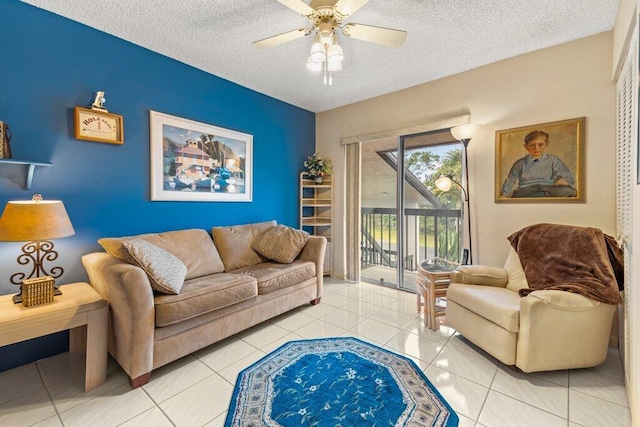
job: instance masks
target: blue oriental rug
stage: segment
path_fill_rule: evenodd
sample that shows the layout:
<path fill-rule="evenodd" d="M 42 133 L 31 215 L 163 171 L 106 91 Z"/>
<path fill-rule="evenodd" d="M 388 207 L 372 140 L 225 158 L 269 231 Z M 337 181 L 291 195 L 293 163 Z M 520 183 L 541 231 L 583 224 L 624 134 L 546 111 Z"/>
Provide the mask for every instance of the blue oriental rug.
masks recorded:
<path fill-rule="evenodd" d="M 452 427 L 458 425 L 459 418 L 412 360 L 355 338 L 331 338 L 326 339 L 291 341 L 239 373 L 226 420 L 225 427 L 271 427 L 312 426 L 316 427 L 395 426 L 420 427 L 431 426 Z"/>

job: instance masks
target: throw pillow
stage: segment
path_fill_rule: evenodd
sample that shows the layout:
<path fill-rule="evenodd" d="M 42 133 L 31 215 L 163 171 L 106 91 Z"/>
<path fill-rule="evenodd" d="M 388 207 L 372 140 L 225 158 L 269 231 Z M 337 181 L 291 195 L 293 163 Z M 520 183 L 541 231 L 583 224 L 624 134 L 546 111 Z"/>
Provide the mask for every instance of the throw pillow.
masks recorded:
<path fill-rule="evenodd" d="M 183 262 L 174 255 L 169 252 L 150 243 L 145 240 L 137 238 L 122 242 L 124 247 L 128 252 L 127 261 L 143 269 L 146 273 L 153 289 L 162 293 L 169 294 L 179 294 L 184 283 L 185 277 L 187 272 L 187 268 Z"/>
<path fill-rule="evenodd" d="M 310 237 L 309 233 L 286 226 L 282 225 L 278 225 L 263 233 L 253 244 L 253 249 L 261 255 L 267 258 L 283 264 L 287 264 L 292 263 L 306 244 Z"/>
<path fill-rule="evenodd" d="M 213 227 L 212 232 L 214 244 L 218 250 L 226 271 L 233 271 L 233 270 L 258 264 L 264 261 L 261 256 L 252 249 L 253 242 L 266 231 L 276 225 L 276 220 L 256 223 L 223 227 Z"/>

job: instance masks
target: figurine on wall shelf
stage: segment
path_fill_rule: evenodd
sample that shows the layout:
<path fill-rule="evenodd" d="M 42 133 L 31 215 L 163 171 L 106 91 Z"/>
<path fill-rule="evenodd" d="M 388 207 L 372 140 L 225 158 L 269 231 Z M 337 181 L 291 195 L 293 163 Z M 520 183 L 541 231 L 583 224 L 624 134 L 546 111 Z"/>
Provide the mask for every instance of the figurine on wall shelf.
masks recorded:
<path fill-rule="evenodd" d="M 106 98 L 104 96 L 104 92 L 102 91 L 97 91 L 94 100 L 90 107 L 91 107 L 91 109 L 100 111 L 104 112 L 108 112 L 106 108 L 102 105 L 106 102 Z"/>

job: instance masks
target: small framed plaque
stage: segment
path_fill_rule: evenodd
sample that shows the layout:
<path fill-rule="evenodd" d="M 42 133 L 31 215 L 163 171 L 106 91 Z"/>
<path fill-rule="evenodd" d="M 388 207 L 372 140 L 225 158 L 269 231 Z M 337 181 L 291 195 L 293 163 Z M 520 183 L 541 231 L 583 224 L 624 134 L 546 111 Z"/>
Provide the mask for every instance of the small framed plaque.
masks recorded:
<path fill-rule="evenodd" d="M 115 144 L 123 144 L 124 140 L 123 135 L 123 117 L 119 115 L 88 108 L 79 107 L 75 107 L 75 137 L 76 139 Z"/>

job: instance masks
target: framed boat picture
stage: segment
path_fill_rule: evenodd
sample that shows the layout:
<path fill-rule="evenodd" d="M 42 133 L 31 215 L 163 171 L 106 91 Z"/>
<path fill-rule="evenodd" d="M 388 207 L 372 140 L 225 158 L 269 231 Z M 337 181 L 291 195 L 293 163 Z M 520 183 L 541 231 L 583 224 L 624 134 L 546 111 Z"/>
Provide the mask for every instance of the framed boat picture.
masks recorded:
<path fill-rule="evenodd" d="M 252 202 L 252 135 L 150 110 L 150 153 L 151 165 L 150 169 L 151 201 Z"/>

